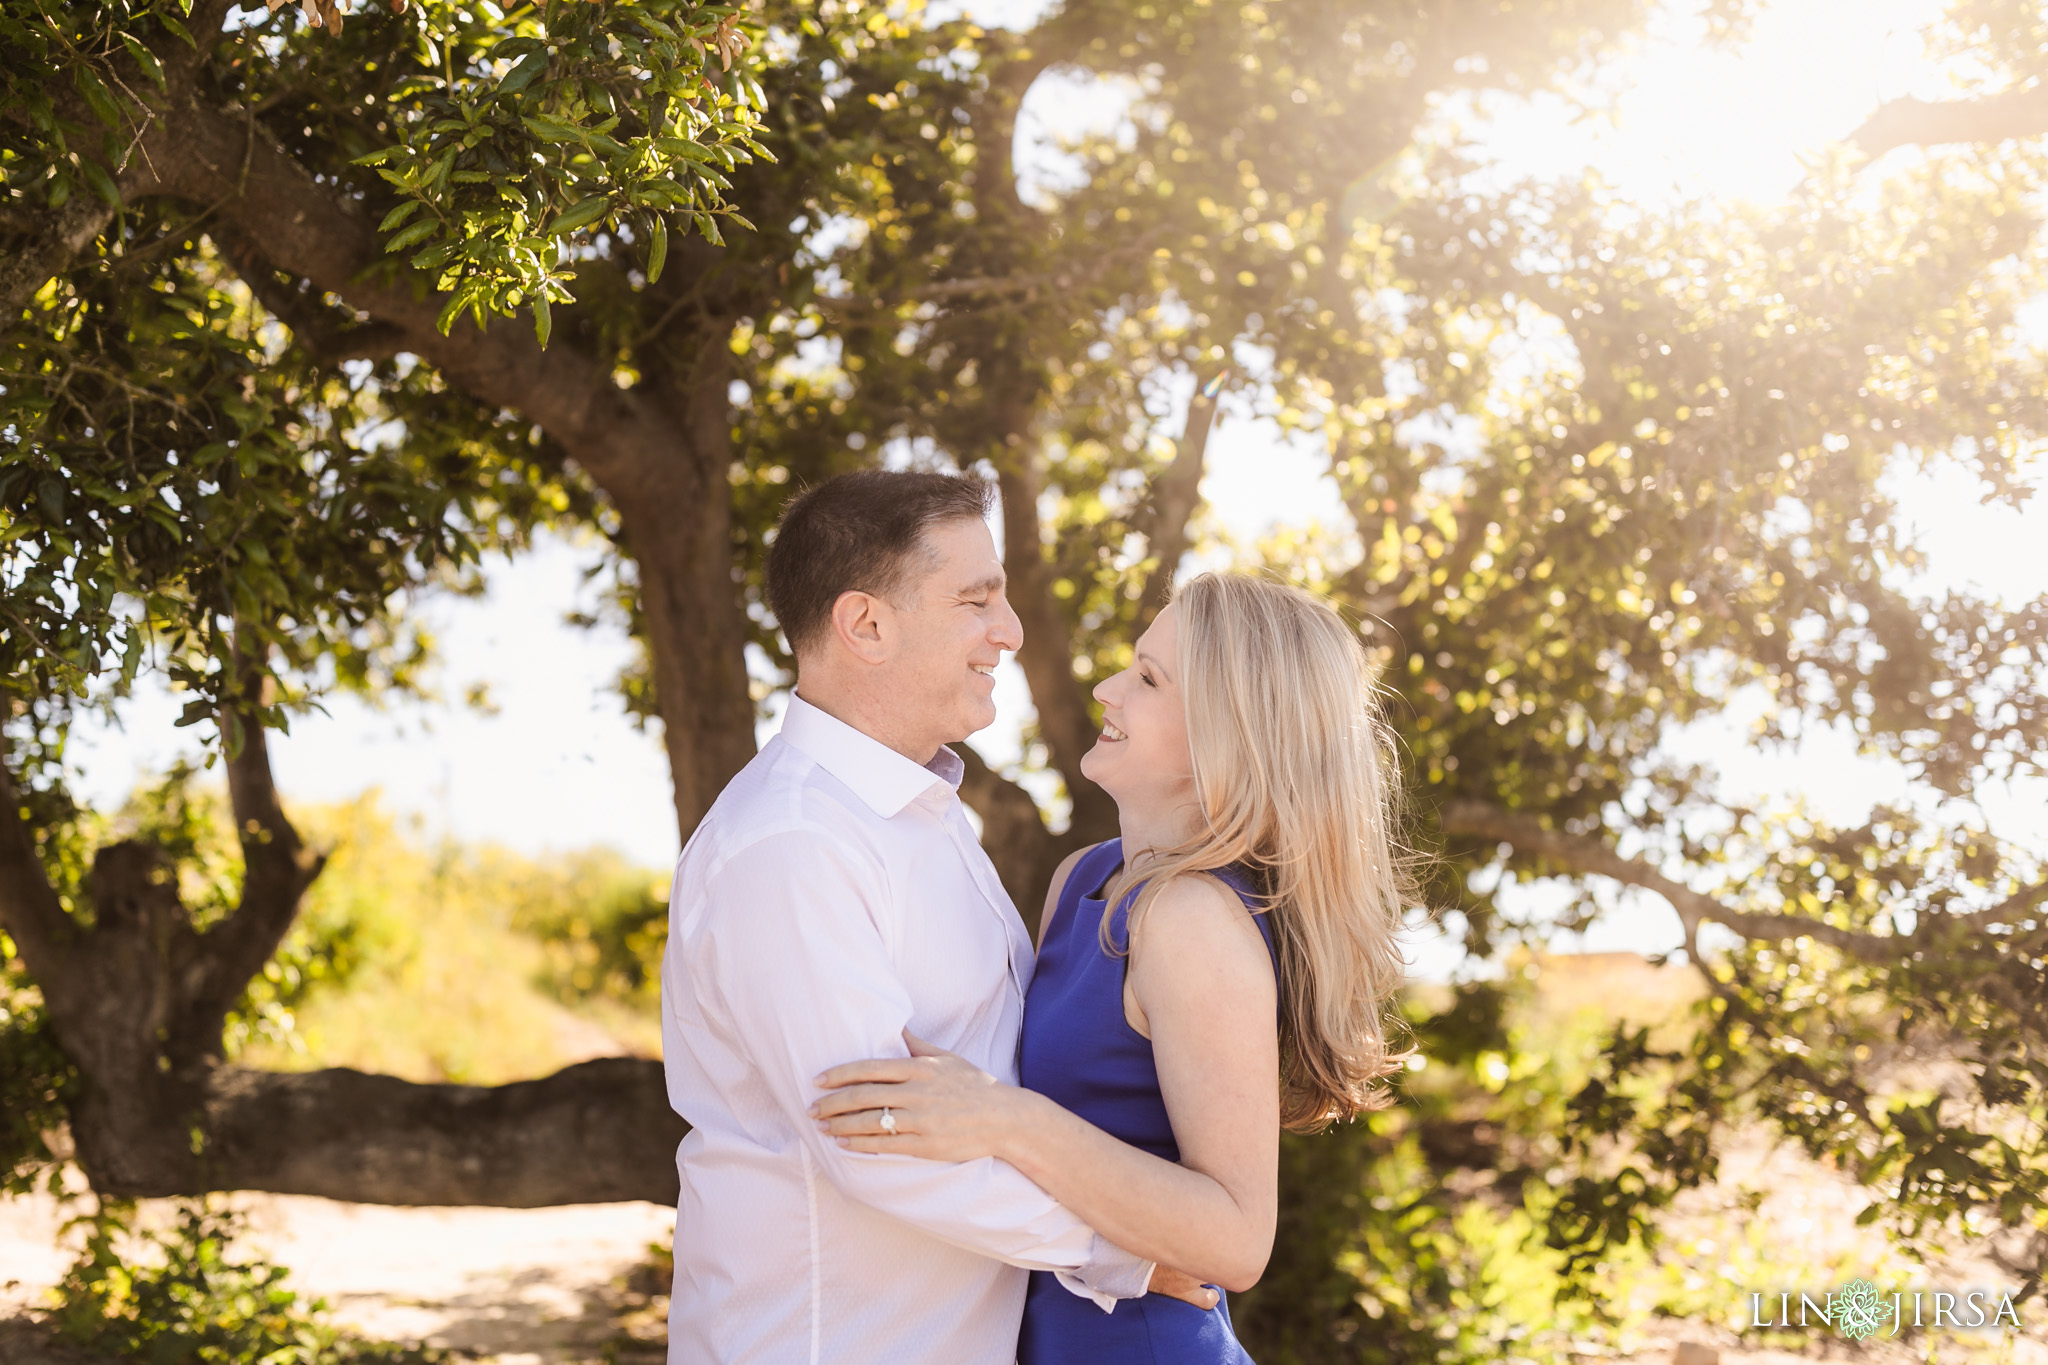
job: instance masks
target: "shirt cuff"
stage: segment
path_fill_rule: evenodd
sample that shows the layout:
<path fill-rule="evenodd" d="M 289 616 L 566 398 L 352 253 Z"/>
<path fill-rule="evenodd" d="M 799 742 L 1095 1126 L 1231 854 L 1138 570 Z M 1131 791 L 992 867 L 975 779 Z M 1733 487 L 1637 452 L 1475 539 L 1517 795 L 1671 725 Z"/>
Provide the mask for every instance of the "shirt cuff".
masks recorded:
<path fill-rule="evenodd" d="M 1077 1271 L 1056 1271 L 1058 1282 L 1070 1292 L 1094 1302 L 1104 1313 L 1112 1312 L 1117 1300 L 1141 1297 L 1147 1292 L 1155 1266 L 1154 1262 L 1141 1259 L 1098 1235 L 1094 1236 L 1089 1259 Z"/>

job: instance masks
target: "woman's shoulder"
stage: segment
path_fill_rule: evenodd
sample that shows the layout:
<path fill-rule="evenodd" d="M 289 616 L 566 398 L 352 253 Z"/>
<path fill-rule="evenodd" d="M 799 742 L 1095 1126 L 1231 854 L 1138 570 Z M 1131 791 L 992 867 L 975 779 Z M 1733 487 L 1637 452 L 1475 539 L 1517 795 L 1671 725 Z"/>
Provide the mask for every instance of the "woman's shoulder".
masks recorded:
<path fill-rule="evenodd" d="M 1274 990 L 1277 967 L 1258 921 L 1232 887 L 1208 872 L 1177 875 L 1159 889 L 1150 906 L 1140 915 L 1131 943 L 1131 980 L 1144 1014 L 1149 1017 L 1154 1003 L 1190 990 L 1202 993 L 1241 987 L 1268 993 Z"/>
<path fill-rule="evenodd" d="M 1219 937 L 1224 941 L 1258 945 L 1263 954 L 1263 936 L 1238 887 L 1216 873 L 1205 871 L 1179 874 L 1160 887 L 1152 903 L 1140 918 L 1139 937 L 1205 940 Z"/>

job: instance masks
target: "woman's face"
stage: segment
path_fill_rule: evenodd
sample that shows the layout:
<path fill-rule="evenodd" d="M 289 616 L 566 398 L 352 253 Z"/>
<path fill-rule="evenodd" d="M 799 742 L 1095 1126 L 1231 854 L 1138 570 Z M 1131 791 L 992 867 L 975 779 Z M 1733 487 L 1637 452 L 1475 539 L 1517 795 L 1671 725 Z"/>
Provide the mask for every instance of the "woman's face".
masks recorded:
<path fill-rule="evenodd" d="M 1194 776 L 1182 693 L 1174 671 L 1177 666 L 1177 631 L 1175 607 L 1165 607 L 1136 643 L 1132 665 L 1097 684 L 1092 694 L 1104 706 L 1104 730 L 1080 763 L 1083 774 L 1103 788 L 1127 811 L 1134 806 L 1165 812 L 1184 804 L 1195 805 Z"/>

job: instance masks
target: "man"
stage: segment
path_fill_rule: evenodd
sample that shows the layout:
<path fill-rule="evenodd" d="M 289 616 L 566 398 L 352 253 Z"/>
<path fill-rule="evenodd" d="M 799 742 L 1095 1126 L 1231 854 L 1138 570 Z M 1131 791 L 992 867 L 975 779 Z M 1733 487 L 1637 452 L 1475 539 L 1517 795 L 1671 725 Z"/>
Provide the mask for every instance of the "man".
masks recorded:
<path fill-rule="evenodd" d="M 1010 1365 L 1030 1267 L 1059 1271 L 1068 1287 L 1104 1305 L 1143 1293 L 1154 1267 L 1102 1240 L 1011 1166 L 991 1160 L 955 1164 L 845 1152 L 807 1114 L 821 1071 L 858 1058 L 907 1055 L 906 1028 L 1010 1082 L 1033 948 L 958 802 L 962 760 L 947 747 L 993 721 L 994 667 L 1022 638 L 986 522 L 991 489 L 979 479 L 871 470 L 827 481 L 790 504 L 767 560 L 769 601 L 797 659 L 798 680 L 780 732 L 725 790 L 685 847 L 674 878 L 663 978 L 664 1047 L 671 1103 L 694 1127 L 681 1149 L 670 1365 L 829 1362 L 833 1365 Z"/>

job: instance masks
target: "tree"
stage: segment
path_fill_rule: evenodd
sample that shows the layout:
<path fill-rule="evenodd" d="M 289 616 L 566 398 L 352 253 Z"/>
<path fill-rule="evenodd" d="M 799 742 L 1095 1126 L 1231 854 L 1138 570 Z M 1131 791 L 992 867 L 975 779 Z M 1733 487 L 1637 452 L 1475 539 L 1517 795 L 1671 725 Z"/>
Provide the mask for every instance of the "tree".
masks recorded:
<path fill-rule="evenodd" d="M 1475 951 L 1523 931 L 1499 886 L 1535 874 L 1619 880 L 1673 900 L 1715 1003 L 1690 1054 L 1662 1058 L 1622 1039 L 1573 1112 L 1590 1148 L 1550 1230 L 1585 1266 L 1713 1164 L 1713 1133 L 1746 1096 L 1811 1145 L 1854 1164 L 1910 1223 L 1986 1209 L 2023 1230 L 2042 1193 L 2041 1130 L 2005 1131 L 2043 1103 L 2039 868 L 1968 821 L 1968 793 L 1991 776 L 2040 770 L 2044 611 L 1917 596 L 1877 478 L 1898 457 L 1963 461 L 2007 500 L 2040 426 L 2038 360 L 2013 338 L 2012 308 L 2039 285 L 2030 148 L 1937 159 L 1867 189 L 1833 165 L 1782 211 L 1646 213 L 1593 186 L 1490 186 L 1430 118 L 1433 99 L 1544 86 L 1627 39 L 1640 4 L 1073 4 L 1022 35 L 866 12 L 850 4 L 753 10 L 621 5 L 364 13 L 314 33 L 284 13 L 224 29 L 225 10 L 194 10 L 187 56 L 159 10 L 114 11 L 94 52 L 109 120 L 83 80 L 10 67 L 11 318 L 8 584 L 57 573 L 106 526 L 177 523 L 177 545 L 205 547 L 197 505 L 135 498 L 210 442 L 242 450 L 230 401 L 147 415 L 149 457 L 106 454 L 99 511 L 41 491 L 85 458 L 47 436 L 71 353 L 105 354 L 107 402 L 219 383 L 128 354 L 165 271 L 230 301 L 247 335 L 289 338 L 236 381 L 294 412 L 324 383 L 392 409 L 406 436 L 395 504 L 366 514 L 395 537 L 379 571 L 311 569 L 244 603 L 210 596 L 204 553 L 125 579 L 78 620 L 102 634 L 17 642 L 0 914 L 80 1075 L 81 1155 L 96 1184 L 121 1193 L 248 1187 L 437 1203 L 673 1196 L 659 1068 L 614 1062 L 491 1093 L 324 1072 L 286 1082 L 221 1065 L 214 995 L 172 993 L 186 1043 L 152 1038 L 145 1012 L 95 1023 L 65 942 L 136 991 L 185 955 L 225 983 L 237 924 L 275 926 L 313 867 L 270 795 L 261 729 L 333 659 L 374 659 L 389 592 L 419 579 L 435 536 L 579 515 L 611 535 L 645 667 L 622 682 L 662 727 L 684 831 L 752 750 L 747 645 L 788 668 L 757 582 L 766 529 L 789 488 L 895 450 L 997 477 L 1043 764 L 1065 782 L 1063 827 L 1008 776 L 974 763 L 966 791 L 1020 906 L 1066 849 L 1111 831 L 1111 810 L 1076 774 L 1094 727 L 1087 680 L 1119 662 L 1199 526 L 1196 493 L 1213 398 L 1322 439 L 1357 539 L 1271 547 L 1273 561 L 1338 598 L 1381 652 L 1424 841 L 1444 843 L 1432 898 L 1465 911 Z M 181 645 L 251 831 L 243 907 L 208 929 L 117 845 L 85 881 L 47 761 L 74 690 L 120 635 L 115 593 L 136 599 Z M 1773 734 L 1839 716 L 1950 802 L 1837 832 L 1784 812 L 1720 812 L 1704 779 L 1661 761 L 1664 731 L 1753 682 L 1774 693 Z M 1074 150 L 1085 177 L 1050 199 L 1020 186 L 1009 151 L 1032 86 L 1079 73 L 1126 83 L 1126 124 Z M 1878 1104 L 1869 1053 L 1883 1030 L 1943 1051 L 1990 1107 L 1981 1114 Z M 667 75 L 651 23 L 710 25 L 697 69 L 754 39 L 682 137 Z M 345 462 L 326 480 L 301 444 L 240 476 L 311 518 L 373 486 Z M 653 183 L 709 156 L 719 167 L 678 204 Z M 309 522 L 283 516 L 234 542 L 277 552 Z M 57 198 L 64 178 L 114 188 L 123 211 Z M 130 131 L 95 155 L 69 150 L 93 117 Z M 134 1101 L 91 1141 L 94 1085 Z M 1711 920 L 1748 944 L 1715 961 L 1695 936 Z M 69 328 L 98 289 L 105 334 Z M 755 226 L 705 219 L 713 192 Z M 10 23 L 58 25 L 34 6 L 8 6 Z M 36 607 L 56 631 L 64 588 Z"/>
<path fill-rule="evenodd" d="M 752 748 L 743 643 L 773 637 L 733 578 L 755 564 L 772 488 L 864 458 L 821 445 L 825 432 L 938 439 L 962 462 L 1001 456 L 1014 547 L 1031 547 L 1039 452 L 1022 447 L 1056 378 L 1018 348 L 1048 334 L 1085 366 L 1086 340 L 1069 329 L 1073 304 L 1161 297 L 1177 277 L 1237 280 L 1258 256 L 1222 245 L 1216 266 L 1161 246 L 1209 214 L 1210 190 L 1242 197 L 1247 134 L 1178 122 L 1149 137 L 1158 165 L 1186 166 L 1175 188 L 1142 156 L 1074 222 L 1103 219 L 1095 241 L 1020 200 L 1004 156 L 1019 99 L 1037 74 L 1060 62 L 1160 71 L 1292 113 L 1293 61 L 1327 65 L 1322 115 L 1355 112 L 1368 140 L 1344 144 L 1325 173 L 1353 177 L 1398 144 L 1460 57 L 1493 49 L 1506 79 L 1533 79 L 1633 15 L 1632 6 L 1587 5 L 1563 28 L 1531 18 L 1470 26 L 1451 14 L 1406 16 L 1386 35 L 1370 6 L 1290 28 L 1253 9 L 1075 10 L 1025 40 L 957 24 L 930 31 L 842 11 L 769 13 L 765 59 L 705 104 L 721 116 L 672 149 L 658 135 L 679 118 L 676 90 L 645 100 L 632 79 L 651 64 L 657 88 L 686 63 L 682 45 L 653 41 L 664 16 L 734 34 L 731 11 L 653 6 L 363 14 L 316 32 L 280 13 L 225 28 L 227 9 L 102 11 L 89 29 L 30 5 L 10 14 L 30 59 L 11 71 L 10 176 L 24 262 L 69 268 L 15 285 L 23 344 L 8 397 L 27 417 L 10 452 L 16 543 L 43 576 L 72 575 L 66 505 L 36 500 L 77 475 L 40 416 L 65 383 L 45 359 L 95 340 L 67 329 L 79 280 L 114 292 L 103 313 L 115 331 L 136 311 L 150 260 L 211 271 L 244 311 L 250 336 L 275 321 L 313 365 L 381 395 L 415 372 L 439 403 L 399 414 L 408 441 L 473 450 L 480 466 L 423 472 L 421 486 L 455 506 L 535 460 L 569 470 L 631 559 L 630 588 L 686 830 Z M 104 993 L 60 984 L 88 900 L 135 900 L 133 972 L 161 973 L 150 937 L 189 915 L 164 894 L 120 891 L 153 875 L 141 853 L 106 850 L 91 882 L 31 853 L 54 817 L 13 801 L 6 923 L 84 1080 L 136 1103 L 101 1140 L 84 1101 L 80 1156 L 108 1190 L 155 1193 L 229 1184 L 435 1201 L 537 1198 L 502 1168 L 450 1183 L 448 1154 L 483 1131 L 445 1116 L 483 1099 L 333 1075 L 292 1081 L 293 1105 L 340 1141 L 316 1143 L 252 1117 L 275 1108 L 270 1082 L 218 1069 L 216 987 L 169 1056 L 136 1018 L 96 1025 L 69 1001 Z M 239 924 L 272 943 L 312 865 L 274 807 L 253 709 L 280 716 L 259 675 L 294 676 L 359 644 L 282 652 L 283 623 L 316 618 L 338 582 L 301 580 L 252 604 L 208 600 L 203 570 L 176 564 L 157 573 L 202 600 L 123 636 L 112 608 L 120 573 L 98 582 L 98 634 L 70 641 L 73 687 L 115 640 L 184 629 L 210 663 L 180 665 L 221 735 L 251 835 L 248 903 L 182 950 L 210 964 Z M 648 175 L 715 155 L 733 165 L 730 196 L 762 224 L 721 250 L 698 207 L 648 193 Z M 785 361 L 828 311 L 853 345 L 848 371 L 874 360 L 855 403 L 826 418 Z M 158 431 L 153 465 L 115 469 L 108 507 L 149 518 L 132 496 L 167 466 L 205 477 L 193 453 L 242 444 L 212 417 Z M 1086 708 L 1056 650 L 1034 661 L 1059 762 L 1078 756 Z M 978 772 L 976 799 L 1020 831 L 1013 886 L 1056 854 L 1021 792 Z M 16 735 L 63 728 L 52 651 L 26 645 Z M 1439 45 L 1413 80 L 1353 70 L 1331 54 L 1431 39 Z M 645 1145 L 553 1169 L 630 1172 L 657 1198 L 673 1178 Z M 433 1174 L 365 1181 L 363 1150 L 403 1134 Z M 731 378 L 742 363 L 760 398 L 740 413 L 752 477 L 733 485 Z M 1253 294 L 1193 323 L 1187 356 L 1232 335 Z M 567 272 L 534 264 L 548 236 L 573 242 L 579 305 L 553 302 Z M 177 397 L 193 380 L 175 372 L 123 387 L 137 367 L 120 355 L 109 387 Z M 641 1067 L 618 1113 L 660 1114 L 660 1089 Z M 828 220 L 867 228 L 867 237 L 826 258 L 813 238 Z M 1098 400 L 1134 425 L 1148 395 L 1129 385 Z M 125 1083 L 159 1061 L 182 1080 L 176 1095 Z M 1050 605 L 1033 569 L 1031 554 L 1016 554 L 1024 601 Z M 573 1124 L 591 1111 L 573 1077 L 556 1086 Z M 1099 798 L 1082 794 L 1073 838 L 1103 824 Z M 1189 459 L 1162 505 L 1186 509 L 1196 464 Z M 966 340 L 979 346 L 945 375 L 934 365 Z M 74 959 L 125 962 L 101 939 Z M 197 1105 L 204 1157 L 180 1136 Z M 1242 61 L 1247 40 L 1271 52 L 1270 70 Z M 109 130 L 99 149 L 77 150 L 94 119 Z M 213 519 L 183 500 L 155 517 Z M 559 207 L 538 245 L 517 234 Z M 102 190 L 97 209 L 69 198 L 72 184 Z M 67 875 L 78 879 L 76 916 L 57 893 Z M 49 773 L 17 739 L 18 770 Z M 741 104 L 776 120 L 756 137 Z M 50 586 L 39 605 L 61 616 L 64 591 Z M 590 1141 L 644 1137 L 621 1122 Z M 738 161 L 770 142 L 777 162 Z M 94 440 L 110 428 L 67 413 Z M 235 546 L 275 554 L 242 529 Z M 1061 628 L 1040 606 L 1040 639 Z M 318 490 L 352 489 L 340 470 Z M 500 314 L 525 306 L 533 329 Z M 109 914 L 90 933 L 123 932 Z"/>

